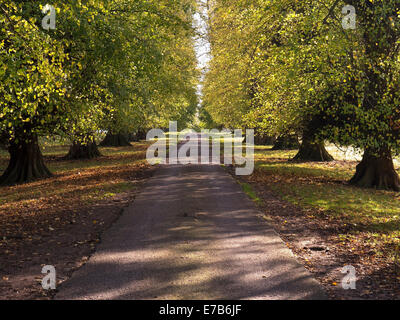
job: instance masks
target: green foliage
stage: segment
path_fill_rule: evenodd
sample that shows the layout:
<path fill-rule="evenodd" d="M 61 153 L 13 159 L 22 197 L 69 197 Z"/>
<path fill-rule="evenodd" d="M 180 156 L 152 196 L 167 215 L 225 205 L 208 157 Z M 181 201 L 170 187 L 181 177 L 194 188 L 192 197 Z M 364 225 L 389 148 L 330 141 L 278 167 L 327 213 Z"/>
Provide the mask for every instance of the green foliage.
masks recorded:
<path fill-rule="evenodd" d="M 110 1 L 106 0 L 89 0 L 85 1 L 52 1 L 57 11 L 56 30 L 45 31 L 41 27 L 43 1 L 10 1 L 0 4 L 0 128 L 1 136 L 14 141 L 30 139 L 30 137 L 56 134 L 70 138 L 85 137 L 101 129 L 105 130 L 131 132 L 139 128 L 147 128 L 157 125 L 164 125 L 170 118 L 187 122 L 191 119 L 197 104 L 196 89 L 197 74 L 191 24 L 194 5 L 192 0 L 157 1 L 133 0 Z"/>
<path fill-rule="evenodd" d="M 256 192 L 252 189 L 251 185 L 250 185 L 246 183 L 240 183 L 244 192 L 253 200 L 256 204 L 261 205 L 262 203 L 261 199 L 257 196 Z"/>
<path fill-rule="evenodd" d="M 0 48 L 1 52 L 0 59 L 0 129 L 1 135 L 11 139 L 22 139 L 29 138 L 34 134 L 42 134 L 60 129 L 60 125 L 65 119 L 65 115 L 74 112 L 74 106 L 64 104 L 67 90 L 66 80 L 67 74 L 63 65 L 68 58 L 62 44 L 53 39 L 47 34 L 38 29 L 37 22 L 34 16 L 29 18 L 24 18 L 23 12 L 28 4 L 18 4 L 14 2 L 0 4 Z"/>
<path fill-rule="evenodd" d="M 213 59 L 205 83 L 205 107 L 215 121 L 225 126 L 247 126 L 275 135 L 291 131 L 301 131 L 311 124 L 318 138 L 325 139 L 345 145 L 352 145 L 360 149 L 400 151 L 399 72 L 400 3 L 396 1 L 340 1 L 333 7 L 335 0 L 313 1 L 277 0 L 237 1 L 215 1 L 210 13 L 210 35 Z M 343 30 L 341 9 L 345 4 L 354 5 L 357 15 L 357 30 Z"/>

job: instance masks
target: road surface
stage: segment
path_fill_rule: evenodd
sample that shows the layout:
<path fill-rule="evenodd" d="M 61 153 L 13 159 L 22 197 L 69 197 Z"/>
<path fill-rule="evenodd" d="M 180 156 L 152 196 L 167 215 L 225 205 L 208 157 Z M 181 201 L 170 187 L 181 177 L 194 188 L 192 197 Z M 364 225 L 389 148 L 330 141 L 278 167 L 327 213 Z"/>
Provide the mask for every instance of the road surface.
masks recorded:
<path fill-rule="evenodd" d="M 322 288 L 306 269 L 300 265 L 278 235 L 266 222 L 254 204 L 243 192 L 235 180 L 218 165 L 163 165 L 148 181 L 141 192 L 116 223 L 103 235 L 102 242 L 88 262 L 60 287 L 56 299 L 324 299 L 325 295 Z"/>

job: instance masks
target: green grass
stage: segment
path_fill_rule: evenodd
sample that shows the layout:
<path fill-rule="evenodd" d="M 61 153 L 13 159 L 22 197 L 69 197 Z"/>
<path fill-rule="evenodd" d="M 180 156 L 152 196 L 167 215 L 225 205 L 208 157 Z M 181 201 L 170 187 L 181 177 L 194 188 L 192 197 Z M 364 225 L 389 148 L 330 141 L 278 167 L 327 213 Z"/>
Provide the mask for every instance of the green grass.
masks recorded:
<path fill-rule="evenodd" d="M 305 207 L 314 207 L 320 209 L 326 214 L 344 219 L 349 223 L 356 223 L 368 225 L 372 229 L 385 231 L 385 224 L 389 222 L 400 222 L 400 202 L 397 194 L 390 192 L 362 189 L 350 186 L 324 183 L 323 184 L 291 182 L 293 183 L 279 185 L 275 184 L 271 187 L 276 191 L 285 199 L 295 204 Z"/>
<path fill-rule="evenodd" d="M 376 249 L 377 253 L 387 257 L 393 257 L 400 244 L 400 194 L 395 192 L 359 188 L 348 185 L 347 182 L 354 174 L 357 161 L 336 161 L 329 163 L 294 163 L 286 161 L 296 154 L 296 151 L 273 151 L 267 146 L 256 146 L 255 151 L 256 170 L 251 180 L 256 183 L 264 183 L 283 199 L 305 209 L 307 213 L 316 218 L 331 219 L 343 225 L 351 226 L 353 231 L 337 236 L 344 239 L 354 239 L 351 241 L 363 241 L 362 245 L 369 245 Z M 258 196 L 253 194 L 252 198 Z"/>
<path fill-rule="evenodd" d="M 303 177 L 318 177 L 322 178 L 343 179 L 350 179 L 352 175 L 351 170 L 342 168 L 328 168 L 324 166 L 316 165 L 314 164 L 312 167 L 306 164 L 287 163 L 281 162 L 273 162 L 269 163 L 257 163 L 255 168 L 260 168 L 266 172 L 272 174 L 276 174 L 288 176 Z"/>
<path fill-rule="evenodd" d="M 96 188 L 91 188 L 90 192 L 82 196 L 83 197 L 79 198 L 87 203 L 94 203 L 98 201 L 112 198 L 116 196 L 117 194 L 125 192 L 136 188 L 135 184 L 126 180 L 125 182 L 113 183 L 105 183 L 100 186 Z"/>
<path fill-rule="evenodd" d="M 255 167 L 263 170 L 268 173 L 288 176 L 305 177 L 315 177 L 347 180 L 345 179 L 350 179 L 354 172 L 355 164 L 351 162 L 347 163 L 344 162 L 331 164 L 329 163 L 299 163 L 287 161 L 296 155 L 297 151 L 295 150 L 271 150 L 271 147 L 257 147 L 255 149 Z"/>
<path fill-rule="evenodd" d="M 258 197 L 256 193 L 249 184 L 245 183 L 243 183 L 239 182 L 244 192 L 258 205 L 260 205 L 262 202 L 262 200 Z"/>

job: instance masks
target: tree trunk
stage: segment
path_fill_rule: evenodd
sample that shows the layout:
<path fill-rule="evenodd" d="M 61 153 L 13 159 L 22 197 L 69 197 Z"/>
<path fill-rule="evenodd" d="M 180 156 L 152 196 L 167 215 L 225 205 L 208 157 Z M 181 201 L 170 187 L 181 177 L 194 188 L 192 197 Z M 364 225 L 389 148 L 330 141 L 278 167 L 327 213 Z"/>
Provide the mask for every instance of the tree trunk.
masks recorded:
<path fill-rule="evenodd" d="M 298 149 L 300 145 L 298 139 L 297 135 L 282 135 L 277 138 L 274 145 L 272 149 L 275 150 L 291 150 Z"/>
<path fill-rule="evenodd" d="M 255 133 L 254 141 L 255 145 L 274 145 L 276 141 L 275 137 L 270 136 L 257 133 Z"/>
<path fill-rule="evenodd" d="M 10 185 L 28 182 L 39 179 L 51 177 L 52 175 L 44 163 L 43 157 L 38 144 L 38 138 L 36 136 L 26 141 L 21 141 L 17 143 L 11 141 L 8 148 L 10 155 L 9 165 L 3 174 L 0 178 L 0 185 Z"/>
<path fill-rule="evenodd" d="M 136 131 L 134 142 L 138 142 L 142 140 L 146 140 L 147 132 L 143 129 L 142 129 L 137 132 Z"/>
<path fill-rule="evenodd" d="M 5 135 L 2 135 L 0 132 L 0 149 L 7 150 L 8 150 L 9 142 Z"/>
<path fill-rule="evenodd" d="M 136 142 L 136 137 L 135 133 L 129 133 L 127 137 L 128 142 Z"/>
<path fill-rule="evenodd" d="M 362 161 L 357 165 L 355 174 L 350 181 L 350 184 L 361 187 L 368 188 L 372 188 L 397 191 L 400 191 L 400 179 L 394 167 L 391 152 L 390 150 L 384 149 L 377 152 L 373 152 L 369 150 L 365 150 Z"/>
<path fill-rule="evenodd" d="M 74 141 L 71 147 L 70 148 L 69 152 L 65 157 L 66 160 L 90 159 L 92 159 L 101 156 L 101 155 L 100 151 L 99 151 L 95 141 L 94 138 L 92 138 L 87 140 L 87 142 L 84 142 Z"/>
<path fill-rule="evenodd" d="M 303 134 L 303 139 L 299 151 L 296 156 L 291 161 L 304 161 L 327 162 L 335 160 L 328 152 L 325 147 L 323 142 L 314 141 L 305 134 Z"/>
<path fill-rule="evenodd" d="M 131 146 L 127 138 L 124 134 L 120 133 L 116 134 L 108 133 L 107 134 L 105 138 L 100 144 L 100 146 L 111 147 L 116 147 Z"/>

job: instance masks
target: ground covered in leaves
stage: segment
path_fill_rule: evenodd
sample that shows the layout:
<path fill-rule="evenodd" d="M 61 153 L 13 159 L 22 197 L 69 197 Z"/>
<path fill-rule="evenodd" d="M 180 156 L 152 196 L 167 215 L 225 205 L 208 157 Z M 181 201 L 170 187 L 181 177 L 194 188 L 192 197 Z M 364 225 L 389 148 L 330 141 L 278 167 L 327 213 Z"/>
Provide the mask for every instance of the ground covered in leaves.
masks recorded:
<path fill-rule="evenodd" d="M 120 215 L 124 207 L 132 201 L 142 182 L 153 173 L 145 160 L 147 143 L 134 143 L 132 147 L 116 148 L 100 148 L 103 156 L 97 159 L 82 161 L 65 161 L 60 158 L 67 153 L 68 148 L 61 146 L 55 146 L 44 150 L 46 163 L 55 175 L 49 179 L 11 187 L 0 187 L 0 299 L 50 299 L 55 292 L 44 291 L 41 287 L 42 274 L 41 270 L 43 265 L 55 265 L 58 284 L 64 281 L 78 268 L 85 263 L 101 239 L 101 235 Z M 4 170 L 7 164 L 7 153 L 0 153 L 0 171 Z"/>
<path fill-rule="evenodd" d="M 273 151 L 268 147 L 259 147 L 256 151 L 256 168 L 252 176 L 239 179 L 244 191 L 258 204 L 265 214 L 265 219 L 271 223 L 294 253 L 324 286 L 333 299 L 400 299 L 400 197 L 399 193 L 351 187 L 346 183 L 355 170 L 356 162 L 340 160 L 328 163 L 295 163 L 286 161 L 297 151 Z M 355 290 L 343 290 L 341 283 L 346 274 L 341 273 L 343 266 L 352 265 L 356 270 L 357 281 Z"/>

